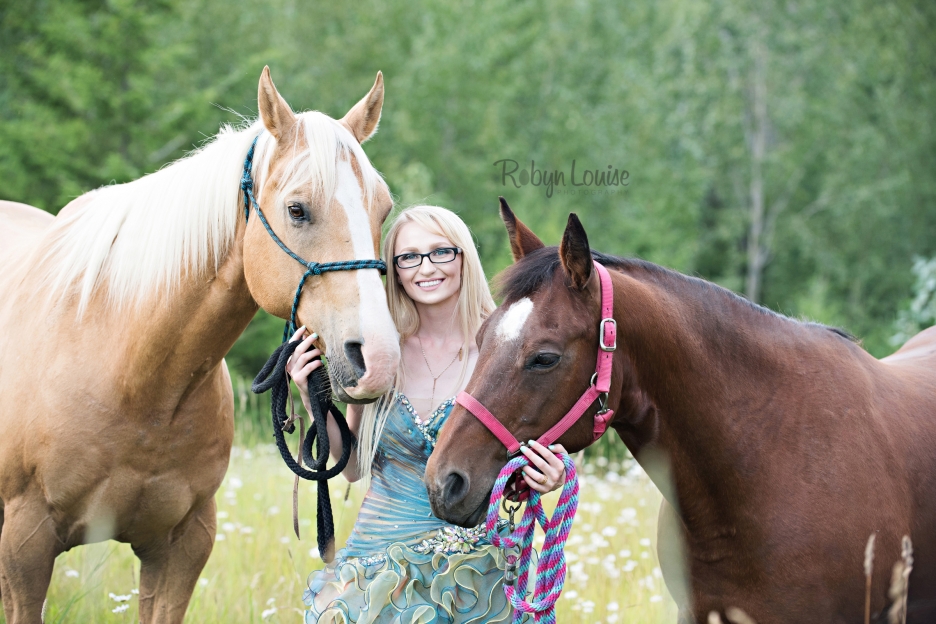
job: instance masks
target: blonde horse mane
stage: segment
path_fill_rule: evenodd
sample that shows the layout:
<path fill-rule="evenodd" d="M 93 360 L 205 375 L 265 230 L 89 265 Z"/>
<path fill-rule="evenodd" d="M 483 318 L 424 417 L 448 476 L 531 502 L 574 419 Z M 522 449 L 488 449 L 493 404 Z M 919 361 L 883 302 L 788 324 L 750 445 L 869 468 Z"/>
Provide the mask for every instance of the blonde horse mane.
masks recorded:
<path fill-rule="evenodd" d="M 106 284 L 107 302 L 118 309 L 139 306 L 146 298 L 170 296 L 186 277 L 216 272 L 234 242 L 239 216 L 244 211 L 239 189 L 245 157 L 252 141 L 259 135 L 254 158 L 254 188 L 259 201 L 272 158 L 274 140 L 259 120 L 238 129 L 224 125 L 216 136 L 201 148 L 155 172 L 132 182 L 97 189 L 76 212 L 57 218 L 36 251 L 39 291 L 60 298 L 77 291 L 79 317 L 84 313 L 93 295 Z M 286 193 L 306 184 L 328 204 L 336 189 L 336 161 L 353 156 L 359 164 L 364 184 L 364 206 L 370 205 L 380 178 L 354 136 L 339 122 L 317 111 L 298 114 L 303 132 L 297 133 L 293 156 L 284 170 L 277 205 Z"/>

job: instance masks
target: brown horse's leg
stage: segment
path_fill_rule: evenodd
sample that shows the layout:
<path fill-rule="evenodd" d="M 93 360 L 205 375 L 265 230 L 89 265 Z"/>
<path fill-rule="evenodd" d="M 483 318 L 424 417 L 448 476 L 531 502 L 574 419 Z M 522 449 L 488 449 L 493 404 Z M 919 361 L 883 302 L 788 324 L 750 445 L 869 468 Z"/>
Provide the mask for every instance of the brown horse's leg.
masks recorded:
<path fill-rule="evenodd" d="M 140 590 L 140 621 L 144 624 L 177 624 L 182 622 L 195 585 L 212 549 L 216 531 L 216 506 L 212 497 L 200 510 L 191 515 L 185 523 L 175 528 L 165 540 L 156 544 L 133 545 L 133 549 L 141 561 Z"/>
<path fill-rule="evenodd" d="M 2 588 L 4 613 L 8 624 L 37 624 L 41 622 L 43 605 L 51 578 L 56 556 L 64 549 L 55 531 L 53 521 L 44 505 L 25 502 L 5 505 L 3 530 L 0 534 L 0 584 Z"/>

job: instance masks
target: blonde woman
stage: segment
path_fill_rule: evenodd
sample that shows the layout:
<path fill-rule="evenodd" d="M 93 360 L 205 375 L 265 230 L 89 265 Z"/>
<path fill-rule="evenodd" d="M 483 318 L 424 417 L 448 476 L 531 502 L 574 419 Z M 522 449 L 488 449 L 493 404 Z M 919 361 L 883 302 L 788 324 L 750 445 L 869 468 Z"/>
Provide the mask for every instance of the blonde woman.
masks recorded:
<path fill-rule="evenodd" d="M 483 528 L 463 529 L 433 517 L 422 478 L 438 432 L 453 408 L 454 396 L 465 387 L 477 360 L 476 332 L 495 306 L 468 228 L 456 214 L 441 207 L 419 206 L 404 211 L 393 221 L 382 247 L 389 270 L 386 287 L 390 311 L 401 337 L 402 358 L 393 390 L 371 406 L 348 405 L 347 421 L 359 440 L 358 450 L 343 473 L 352 482 L 364 477 L 371 481 L 348 543 L 325 569 L 312 573 L 305 596 L 307 623 L 390 622 L 448 623 L 509 621 L 512 613 L 501 586 L 505 561 L 499 551 L 485 540 Z M 551 450 L 534 443 L 535 452 L 524 449 L 538 470 L 528 466 L 523 477 L 529 486 L 543 493 L 559 488 L 564 480 L 564 466 Z M 300 344 L 287 368 L 300 389 L 305 390 L 307 376 L 321 364 L 313 333 Z M 328 422 L 332 455 L 340 455 L 342 443 L 335 424 Z M 309 411 L 307 395 L 302 400 Z"/>

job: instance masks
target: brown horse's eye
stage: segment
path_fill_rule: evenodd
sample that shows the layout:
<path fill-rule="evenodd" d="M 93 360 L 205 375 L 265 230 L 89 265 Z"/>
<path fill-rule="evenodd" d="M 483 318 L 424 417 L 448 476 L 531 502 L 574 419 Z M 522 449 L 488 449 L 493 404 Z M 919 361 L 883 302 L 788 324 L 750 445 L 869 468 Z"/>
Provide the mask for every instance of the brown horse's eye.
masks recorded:
<path fill-rule="evenodd" d="M 559 355 L 551 353 L 538 353 L 527 363 L 527 368 L 534 369 L 547 369 L 551 368 L 557 364 L 560 358 Z"/>
<path fill-rule="evenodd" d="M 295 220 L 301 220 L 305 218 L 305 210 L 301 205 L 297 204 L 290 204 L 288 207 L 288 211 L 291 217 Z"/>

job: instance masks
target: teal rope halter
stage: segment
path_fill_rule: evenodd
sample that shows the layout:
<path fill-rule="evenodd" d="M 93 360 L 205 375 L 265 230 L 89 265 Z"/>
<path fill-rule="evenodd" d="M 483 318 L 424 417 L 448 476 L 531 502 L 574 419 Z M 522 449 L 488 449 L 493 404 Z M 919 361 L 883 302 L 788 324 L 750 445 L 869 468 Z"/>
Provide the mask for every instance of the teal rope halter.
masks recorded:
<path fill-rule="evenodd" d="M 282 342 L 286 342 L 291 334 L 297 330 L 296 321 L 297 310 L 303 287 L 305 282 L 310 275 L 320 275 L 325 272 L 366 269 L 378 269 L 382 275 L 386 275 L 386 265 L 384 261 L 378 259 L 352 260 L 321 263 L 305 260 L 286 246 L 272 229 L 255 198 L 253 189 L 252 168 L 252 162 L 259 134 L 254 140 L 246 156 L 241 184 L 244 200 L 245 221 L 249 221 L 250 206 L 253 205 L 258 217 L 270 236 L 283 251 L 307 269 L 300 281 L 294 297 L 289 320 L 284 329 Z"/>

